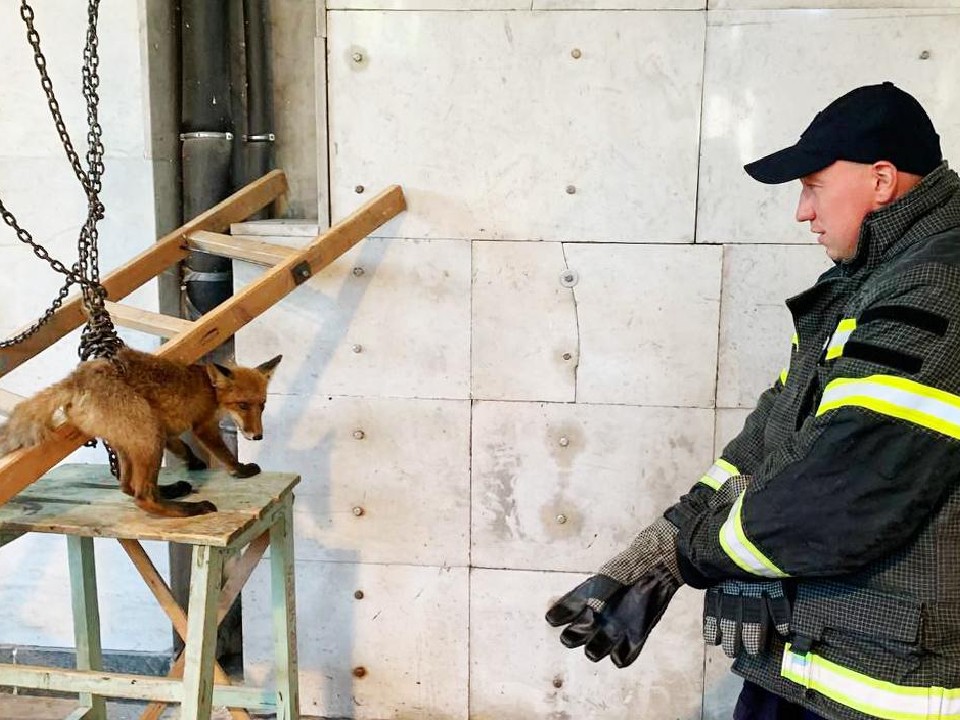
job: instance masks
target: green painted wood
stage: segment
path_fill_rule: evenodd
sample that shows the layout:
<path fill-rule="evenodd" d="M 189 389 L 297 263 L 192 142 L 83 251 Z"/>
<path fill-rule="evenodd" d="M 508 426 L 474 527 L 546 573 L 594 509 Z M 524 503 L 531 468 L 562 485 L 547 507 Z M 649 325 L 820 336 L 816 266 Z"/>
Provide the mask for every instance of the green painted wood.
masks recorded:
<path fill-rule="evenodd" d="M 224 551 L 210 546 L 198 545 L 193 547 L 192 560 L 192 571 L 189 598 L 183 681 L 183 703 L 181 707 L 181 720 L 209 720 L 212 706 L 213 668 L 216 647 L 217 611 L 222 573 Z"/>
<path fill-rule="evenodd" d="M 77 670 L 102 670 L 102 652 L 94 550 L 93 539 L 89 537 L 67 536 L 68 558 L 71 592 L 74 633 L 77 653 Z M 104 697 L 81 692 L 79 702 L 90 709 L 84 717 L 88 720 L 106 720 L 106 706 Z"/>
<path fill-rule="evenodd" d="M 0 508 L 0 535 L 27 532 L 40 532 L 87 536 L 167 541 L 186 544 L 222 547 L 241 544 L 266 529 L 268 515 L 299 481 L 299 477 L 293 473 L 264 472 L 249 479 L 237 479 L 220 470 L 190 472 L 181 467 L 161 469 L 160 484 L 185 480 L 192 483 L 197 490 L 188 500 L 211 500 L 220 512 L 189 518 L 163 518 L 149 515 L 135 506 L 131 499 L 122 493 L 105 465 L 65 465 L 56 468 Z"/>
<path fill-rule="evenodd" d="M 295 568 L 294 561 L 292 495 L 283 502 L 283 517 L 272 525 L 270 531 L 270 551 L 273 619 L 275 648 L 275 670 L 277 697 L 277 720 L 300 720 L 299 705 L 295 590 Z"/>
<path fill-rule="evenodd" d="M 0 664 L 0 685 L 73 693 L 88 693 L 106 696 L 138 700 L 158 700 L 169 704 L 182 702 L 182 682 L 178 679 L 131 674 L 84 671 L 39 666 Z M 276 705 L 274 691 L 255 687 L 218 685 L 214 687 L 213 701 L 217 706 L 242 707 L 254 710 L 273 710 Z"/>

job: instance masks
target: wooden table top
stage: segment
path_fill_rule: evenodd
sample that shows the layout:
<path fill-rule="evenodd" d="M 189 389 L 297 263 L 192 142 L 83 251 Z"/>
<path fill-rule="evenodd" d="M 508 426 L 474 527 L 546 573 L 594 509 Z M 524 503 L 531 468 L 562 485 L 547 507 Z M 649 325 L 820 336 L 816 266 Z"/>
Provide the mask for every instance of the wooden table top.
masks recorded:
<path fill-rule="evenodd" d="M 264 472 L 251 478 L 237 479 L 220 470 L 189 471 L 181 467 L 160 469 L 160 485 L 185 479 L 194 486 L 195 492 L 183 499 L 187 501 L 210 500 L 217 506 L 219 512 L 187 518 L 167 518 L 150 515 L 136 506 L 131 498 L 122 493 L 106 465 L 71 464 L 57 467 L 0 507 L 0 535 L 40 532 L 83 536 L 167 541 L 187 544 L 226 547 L 263 518 L 290 494 L 301 478 L 294 473 Z"/>

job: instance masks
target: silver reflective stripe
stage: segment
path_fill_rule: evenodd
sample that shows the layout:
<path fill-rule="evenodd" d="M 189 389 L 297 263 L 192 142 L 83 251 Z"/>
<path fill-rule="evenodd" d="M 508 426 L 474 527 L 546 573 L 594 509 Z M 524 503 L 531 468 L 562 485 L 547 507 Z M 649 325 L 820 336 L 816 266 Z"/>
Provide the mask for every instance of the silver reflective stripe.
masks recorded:
<path fill-rule="evenodd" d="M 834 359 L 842 355 L 844 346 L 852 333 L 857 327 L 855 318 L 847 318 L 840 321 L 828 345 L 826 355 L 827 360 Z"/>
<path fill-rule="evenodd" d="M 737 566 L 749 573 L 764 577 L 779 578 L 789 576 L 781 570 L 752 543 L 746 536 L 743 529 L 741 511 L 745 490 L 735 502 L 719 532 L 719 541 L 724 551 Z"/>
<path fill-rule="evenodd" d="M 729 478 L 740 474 L 737 467 L 721 458 L 717 458 L 715 462 L 702 478 L 700 478 L 700 482 L 716 490 L 718 490 Z"/>
<path fill-rule="evenodd" d="M 865 408 L 884 415 L 901 419 L 960 440 L 960 397 L 901 377 L 884 375 L 876 375 L 863 378 L 839 378 L 830 382 L 825 389 L 816 416 L 838 408 L 853 406 Z"/>
<path fill-rule="evenodd" d="M 814 690 L 840 704 L 873 717 L 885 720 L 960 720 L 960 689 L 930 688 L 898 685 L 890 682 L 878 680 L 825 659 L 811 652 L 801 655 L 793 652 L 790 644 L 786 644 L 780 669 L 783 677 L 808 689 Z"/>

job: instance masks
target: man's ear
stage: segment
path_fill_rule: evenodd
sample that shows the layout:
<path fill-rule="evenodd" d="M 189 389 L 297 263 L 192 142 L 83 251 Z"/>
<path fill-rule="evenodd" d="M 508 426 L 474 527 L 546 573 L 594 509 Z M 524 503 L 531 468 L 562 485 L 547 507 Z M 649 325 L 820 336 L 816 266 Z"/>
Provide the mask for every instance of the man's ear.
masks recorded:
<path fill-rule="evenodd" d="M 282 359 L 282 355 L 277 355 L 277 356 L 257 366 L 256 370 L 262 374 L 269 380 L 273 373 L 273 372 Z"/>
<path fill-rule="evenodd" d="M 204 364 L 204 366 L 211 384 L 217 387 L 222 386 L 227 379 L 231 378 L 233 374 L 230 369 L 222 365 L 215 363 Z"/>
<path fill-rule="evenodd" d="M 897 198 L 898 182 L 898 170 L 893 164 L 887 161 L 878 161 L 873 164 L 872 169 L 872 176 L 875 201 L 880 205 L 887 205 Z"/>

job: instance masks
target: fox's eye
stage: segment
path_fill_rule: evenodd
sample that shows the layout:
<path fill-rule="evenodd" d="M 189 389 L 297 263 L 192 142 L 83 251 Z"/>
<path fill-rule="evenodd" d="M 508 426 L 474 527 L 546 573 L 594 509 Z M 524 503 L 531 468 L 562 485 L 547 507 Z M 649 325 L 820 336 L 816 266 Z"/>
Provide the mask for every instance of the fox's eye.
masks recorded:
<path fill-rule="evenodd" d="M 248 410 L 249 408 L 249 403 L 243 402 L 237 404 L 238 408 L 241 410 Z"/>

